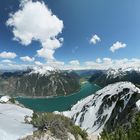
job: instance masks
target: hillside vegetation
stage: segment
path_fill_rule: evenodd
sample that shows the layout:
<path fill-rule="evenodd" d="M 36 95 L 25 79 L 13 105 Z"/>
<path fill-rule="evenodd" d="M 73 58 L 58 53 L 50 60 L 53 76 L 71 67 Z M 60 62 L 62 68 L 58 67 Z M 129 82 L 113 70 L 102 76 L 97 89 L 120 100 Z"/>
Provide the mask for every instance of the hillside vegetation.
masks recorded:
<path fill-rule="evenodd" d="M 131 126 L 132 127 L 127 128 L 129 127 L 124 127 L 120 126 L 115 129 L 115 131 L 109 133 L 105 130 L 101 133 L 101 137 L 100 140 L 140 140 L 140 112 L 138 113 L 137 113 L 134 119 L 133 121 L 132 119 Z"/>
<path fill-rule="evenodd" d="M 34 140 L 36 137 L 39 140 L 41 139 L 39 138 L 46 137 L 44 136 L 48 135 L 55 139 L 66 140 L 68 140 L 70 138 L 74 138 L 76 140 L 88 140 L 87 137 L 87 133 L 78 126 L 74 125 L 74 123 L 68 118 L 61 115 L 50 113 L 34 113 L 32 119 L 32 121 L 30 122 L 34 127 L 38 129 L 34 134 L 33 136 L 29 136 L 22 140 Z"/>

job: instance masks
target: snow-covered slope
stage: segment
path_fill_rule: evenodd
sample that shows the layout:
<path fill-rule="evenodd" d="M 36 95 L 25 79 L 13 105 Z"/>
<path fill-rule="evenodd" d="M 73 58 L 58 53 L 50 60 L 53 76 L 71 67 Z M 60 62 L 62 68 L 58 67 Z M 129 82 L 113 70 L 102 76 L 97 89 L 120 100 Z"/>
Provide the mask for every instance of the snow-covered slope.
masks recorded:
<path fill-rule="evenodd" d="M 55 67 L 45 66 L 40 66 L 36 67 L 33 67 L 32 72 L 31 70 L 30 74 L 37 74 L 49 76 L 51 74 L 57 72 L 58 72 L 60 71 L 54 68 Z"/>
<path fill-rule="evenodd" d="M 140 67 L 125 67 L 127 68 L 123 67 L 125 68 L 120 68 L 116 69 L 118 68 L 114 69 L 116 68 L 112 69 L 108 69 L 107 72 L 107 77 L 111 77 L 116 78 L 117 77 L 121 77 L 125 75 L 127 75 L 127 73 L 130 73 L 134 71 L 140 73 Z"/>
<path fill-rule="evenodd" d="M 17 140 L 22 137 L 26 136 L 33 133 L 34 129 L 32 125 L 28 124 L 26 124 L 24 120 L 25 116 L 32 116 L 33 111 L 26 108 L 21 107 L 13 104 L 1 104 L 0 102 L 0 140 Z"/>
<path fill-rule="evenodd" d="M 128 120 L 126 118 L 128 115 L 129 117 L 130 109 L 133 110 L 136 106 L 136 102 L 140 97 L 140 90 L 131 83 L 129 82 L 119 82 L 114 84 L 109 85 L 92 95 L 80 101 L 75 105 L 72 107 L 70 111 L 67 111 L 63 113 L 64 115 L 69 117 L 73 119 L 75 123 L 76 124 L 80 126 L 84 129 L 88 131 L 90 133 L 99 134 L 105 126 L 109 129 L 115 127 L 116 123 L 122 123 L 120 122 L 124 119 Z M 129 114 L 128 112 L 129 109 Z"/>
<path fill-rule="evenodd" d="M 90 82 L 95 83 L 100 86 L 104 86 L 103 87 L 109 84 L 111 84 L 117 82 L 124 81 L 128 81 L 138 85 L 140 85 L 140 67 L 136 67 L 132 68 L 133 67 L 129 67 L 125 68 L 121 68 L 117 69 L 118 68 L 110 69 L 106 70 L 108 71 L 103 71 L 98 74 L 98 73 L 93 74 L 89 80 Z"/>

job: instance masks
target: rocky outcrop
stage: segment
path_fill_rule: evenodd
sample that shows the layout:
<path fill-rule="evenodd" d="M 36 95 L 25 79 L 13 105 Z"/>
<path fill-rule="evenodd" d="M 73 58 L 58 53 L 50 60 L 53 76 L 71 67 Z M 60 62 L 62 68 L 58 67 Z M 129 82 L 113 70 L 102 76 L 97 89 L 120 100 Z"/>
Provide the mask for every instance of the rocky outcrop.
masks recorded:
<path fill-rule="evenodd" d="M 54 134 L 53 136 L 51 132 L 44 133 L 34 132 L 34 134 L 26 137 L 22 139 L 19 140 L 63 140 L 61 138 L 59 139 L 54 136 Z M 75 135 L 73 135 L 70 133 L 66 134 L 68 135 L 68 137 L 64 139 L 67 140 L 83 140 L 79 135 L 79 138 L 77 139 L 73 136 Z"/>
<path fill-rule="evenodd" d="M 65 116 L 52 113 L 34 113 L 32 119 L 29 123 L 31 123 L 36 129 L 37 127 L 37 131 L 34 132 L 33 135 L 30 135 L 20 140 L 90 140 L 88 137 L 87 133 L 78 126 L 76 126 L 73 122 L 73 121 L 66 117 Z M 28 121 L 27 122 L 28 124 Z"/>

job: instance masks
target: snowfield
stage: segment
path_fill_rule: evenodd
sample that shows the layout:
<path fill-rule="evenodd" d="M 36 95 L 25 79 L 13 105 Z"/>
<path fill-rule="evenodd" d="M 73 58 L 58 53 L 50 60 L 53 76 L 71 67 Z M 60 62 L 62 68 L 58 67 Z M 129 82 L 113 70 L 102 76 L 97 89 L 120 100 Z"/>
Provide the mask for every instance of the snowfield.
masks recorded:
<path fill-rule="evenodd" d="M 134 71 L 139 73 L 140 71 L 140 67 L 136 66 L 134 67 L 129 67 L 115 68 L 111 68 L 107 70 L 107 78 L 113 78 L 120 77 L 120 78 L 126 75 L 127 75 L 128 72 L 133 72 Z"/>
<path fill-rule="evenodd" d="M 32 71 L 31 70 L 30 74 L 39 74 L 43 76 L 43 75 L 48 76 L 53 72 L 54 72 L 58 71 L 54 68 L 49 66 L 39 66 L 41 67 L 38 66 L 36 67 L 34 67 Z"/>
<path fill-rule="evenodd" d="M 33 111 L 29 109 L 25 108 L 12 104 L 1 104 L 0 102 L 0 140 L 18 140 L 20 138 L 24 137 L 28 135 L 33 134 L 34 129 L 32 125 L 28 124 L 25 124 L 24 119 L 26 115 L 28 116 L 32 116 Z"/>

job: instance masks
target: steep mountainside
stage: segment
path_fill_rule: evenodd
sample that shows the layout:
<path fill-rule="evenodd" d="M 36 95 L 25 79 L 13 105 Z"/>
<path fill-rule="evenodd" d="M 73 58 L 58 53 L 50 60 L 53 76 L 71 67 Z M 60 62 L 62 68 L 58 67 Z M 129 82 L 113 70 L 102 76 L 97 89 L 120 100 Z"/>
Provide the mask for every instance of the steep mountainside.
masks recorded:
<path fill-rule="evenodd" d="M 79 76 L 74 72 L 67 72 L 55 70 L 48 70 L 38 69 L 38 71 L 36 70 L 30 71 L 21 72 L 23 71 L 10 73 L 4 73 L 1 75 L 0 76 L 0 94 L 16 95 L 21 96 L 29 96 L 38 97 L 63 95 L 67 95 L 79 90 L 80 87 L 79 82 Z"/>
<path fill-rule="evenodd" d="M 129 82 L 117 82 L 119 83 L 112 84 L 107 86 L 101 90 L 90 96 L 80 101 L 75 105 L 70 109 L 72 110 L 62 113 L 65 115 L 69 117 L 78 125 L 89 132 L 90 133 L 98 134 L 104 129 L 102 128 L 106 128 L 106 130 L 111 131 L 118 125 L 129 125 L 129 120 L 133 118 L 133 116 L 137 111 L 136 102 L 138 107 L 139 103 L 140 95 L 140 89 L 136 87 L 136 86 Z"/>
<path fill-rule="evenodd" d="M 105 86 L 109 84 L 111 84 L 117 82 L 124 81 L 128 81 L 134 83 L 136 85 L 140 85 L 140 68 L 133 68 L 129 67 L 131 68 L 126 68 L 114 69 L 110 69 L 106 71 L 102 71 L 98 73 L 93 74 L 91 78 L 90 77 L 89 81 L 97 84 L 100 86 Z"/>

